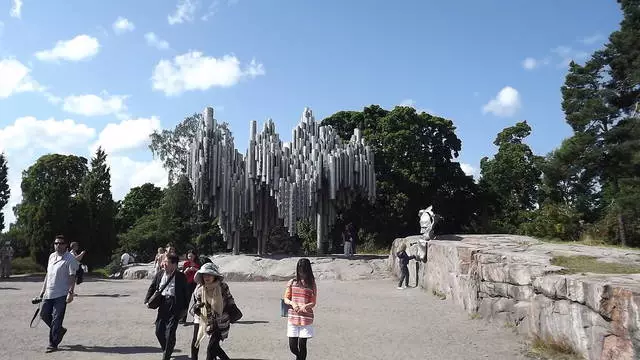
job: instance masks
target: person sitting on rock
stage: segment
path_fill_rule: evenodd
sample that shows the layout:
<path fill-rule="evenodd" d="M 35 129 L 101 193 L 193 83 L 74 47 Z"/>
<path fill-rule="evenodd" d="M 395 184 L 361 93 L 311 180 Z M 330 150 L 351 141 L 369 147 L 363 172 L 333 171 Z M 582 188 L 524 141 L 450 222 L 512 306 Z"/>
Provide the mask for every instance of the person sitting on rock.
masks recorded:
<path fill-rule="evenodd" d="M 407 245 L 403 243 L 400 247 L 400 251 L 398 251 L 396 255 L 397 255 L 399 262 L 401 273 L 400 281 L 399 281 L 397 289 L 406 289 L 409 285 L 409 273 L 408 264 L 410 260 L 415 259 L 415 255 L 409 256 L 406 251 Z M 403 280 L 405 284 L 403 285 Z"/>
<path fill-rule="evenodd" d="M 210 335 L 209 343 L 207 347 L 207 360 L 228 360 L 230 359 L 221 347 L 219 343 L 228 337 L 230 326 L 230 315 L 224 310 L 231 304 L 235 304 L 235 301 L 223 276 L 220 272 L 218 266 L 210 262 L 203 265 L 196 273 L 194 277 L 195 282 L 198 284 L 193 294 L 193 304 L 190 312 L 194 315 L 194 329 L 191 350 L 191 360 L 197 360 L 200 343 L 205 334 Z"/>

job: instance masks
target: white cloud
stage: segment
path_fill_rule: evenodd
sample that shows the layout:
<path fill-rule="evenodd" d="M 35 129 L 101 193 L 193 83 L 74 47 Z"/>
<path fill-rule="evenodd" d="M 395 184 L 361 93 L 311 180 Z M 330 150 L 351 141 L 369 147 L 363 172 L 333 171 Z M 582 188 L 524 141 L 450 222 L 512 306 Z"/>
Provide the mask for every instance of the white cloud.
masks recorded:
<path fill-rule="evenodd" d="M 112 25 L 113 31 L 117 34 L 123 34 L 123 33 L 132 31 L 135 29 L 135 25 L 127 19 L 123 17 L 119 16 L 116 20 Z"/>
<path fill-rule="evenodd" d="M 100 116 L 123 113 L 127 108 L 125 102 L 127 96 L 123 95 L 109 95 L 103 92 L 102 96 L 88 94 L 75 96 L 75 95 L 68 96 L 64 98 L 63 110 L 72 113 L 88 116 Z"/>
<path fill-rule="evenodd" d="M 594 35 L 582 38 L 580 41 L 583 44 L 587 45 L 591 45 L 601 41 L 604 40 L 604 36 L 603 36 L 600 34 L 594 34 Z"/>
<path fill-rule="evenodd" d="M 79 35 L 70 40 L 62 40 L 57 42 L 53 49 L 36 52 L 35 55 L 40 61 L 55 61 L 59 60 L 78 61 L 93 57 L 98 53 L 100 45 L 97 39 L 88 35 Z"/>
<path fill-rule="evenodd" d="M 194 17 L 195 12 L 197 7 L 197 2 L 194 0 L 178 0 L 175 12 L 167 17 L 169 25 L 180 24 L 186 21 L 187 22 L 192 22 Z"/>
<path fill-rule="evenodd" d="M 576 50 L 570 47 L 564 46 L 559 46 L 551 50 L 556 54 L 561 60 L 557 67 L 565 68 L 569 65 L 571 61 L 580 62 L 584 61 L 589 57 L 589 53 L 582 51 Z"/>
<path fill-rule="evenodd" d="M 483 106 L 482 112 L 485 114 L 487 113 L 491 113 L 497 116 L 504 117 L 509 117 L 514 115 L 521 107 L 521 100 L 519 92 L 515 89 L 509 86 L 507 86 L 500 90 L 496 97 Z"/>
<path fill-rule="evenodd" d="M 21 17 L 21 13 L 23 2 L 23 0 L 13 0 L 13 4 L 11 9 L 10 12 L 10 16 L 16 18 L 20 19 Z"/>
<path fill-rule="evenodd" d="M 478 169 L 467 163 L 460 163 L 460 166 L 462 170 L 465 174 L 469 176 L 473 176 L 474 178 L 478 176 L 477 171 Z"/>
<path fill-rule="evenodd" d="M 139 148 L 149 143 L 149 135 L 155 130 L 161 130 L 160 121 L 155 115 L 150 118 L 143 118 L 124 120 L 118 124 L 112 123 L 108 124 L 100 133 L 97 141 L 88 149 L 93 154 L 99 145 L 107 152 L 111 154 L 127 150 Z"/>
<path fill-rule="evenodd" d="M 111 169 L 112 192 L 114 200 L 120 200 L 127 194 L 130 188 L 142 185 L 145 183 L 151 183 L 159 187 L 166 187 L 168 176 L 166 171 L 162 166 L 161 160 L 143 161 L 136 161 L 124 156 L 107 156 L 107 162 Z"/>
<path fill-rule="evenodd" d="M 156 66 L 152 75 L 152 86 L 154 90 L 163 91 L 167 96 L 178 95 L 186 91 L 195 90 L 206 90 L 212 87 L 229 87 L 234 85 L 244 78 L 253 78 L 265 74 L 264 65 L 252 60 L 244 70 L 240 67 L 240 62 L 235 56 L 229 55 L 219 58 L 204 56 L 201 52 L 193 51 L 175 57 L 173 61 L 161 60 Z"/>
<path fill-rule="evenodd" d="M 152 32 L 147 32 L 144 36 L 148 45 L 156 48 L 160 50 L 164 50 L 169 49 L 169 43 L 166 41 L 159 38 L 156 34 Z"/>
<path fill-rule="evenodd" d="M 39 120 L 32 116 L 17 118 L 13 125 L 0 129 L 0 151 L 4 150 L 8 152 L 23 155 L 25 150 L 43 149 L 54 152 L 63 152 L 70 148 L 76 148 L 82 146 L 86 146 L 87 142 L 96 136 L 96 130 L 84 124 L 77 123 L 73 120 L 69 119 L 61 120 L 56 120 L 52 118 L 44 120 Z"/>
<path fill-rule="evenodd" d="M 36 81 L 31 78 L 30 74 L 31 70 L 16 59 L 0 59 L 0 99 L 7 98 L 15 93 L 39 91 L 44 90 Z"/>
<path fill-rule="evenodd" d="M 523 68 L 527 70 L 532 70 L 538 67 L 545 66 L 549 64 L 551 60 L 547 57 L 542 59 L 538 59 L 531 57 L 527 57 L 522 63 Z"/>

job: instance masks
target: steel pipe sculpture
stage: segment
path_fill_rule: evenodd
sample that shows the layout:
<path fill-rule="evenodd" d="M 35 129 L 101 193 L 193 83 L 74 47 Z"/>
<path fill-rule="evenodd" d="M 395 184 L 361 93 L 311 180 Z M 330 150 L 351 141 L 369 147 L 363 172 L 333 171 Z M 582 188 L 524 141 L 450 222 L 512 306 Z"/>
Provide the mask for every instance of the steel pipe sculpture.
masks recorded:
<path fill-rule="evenodd" d="M 188 169 L 188 175 L 194 190 L 195 201 L 199 209 L 208 209 L 212 218 L 218 217 L 221 230 L 228 247 L 235 254 L 239 253 L 239 228 L 242 218 L 249 214 L 253 229 L 253 234 L 258 240 L 258 254 L 265 254 L 269 230 L 277 224 L 283 224 L 291 235 L 295 234 L 297 221 L 304 219 L 316 222 L 318 254 L 323 253 L 329 229 L 335 224 L 337 208 L 350 205 L 358 193 L 363 194 L 369 201 L 374 202 L 376 190 L 373 151 L 364 142 L 359 129 L 355 129 L 348 142 L 343 141 L 331 126 L 318 126 L 309 108 L 305 108 L 300 123 L 293 129 L 291 143 L 283 143 L 275 129 L 275 123 L 270 119 L 264 124 L 263 131 L 257 134 L 256 121 L 251 121 L 249 145 L 244 157 L 235 149 L 233 137 L 226 127 L 217 124 L 211 107 L 207 107 L 196 137 L 191 145 Z"/>

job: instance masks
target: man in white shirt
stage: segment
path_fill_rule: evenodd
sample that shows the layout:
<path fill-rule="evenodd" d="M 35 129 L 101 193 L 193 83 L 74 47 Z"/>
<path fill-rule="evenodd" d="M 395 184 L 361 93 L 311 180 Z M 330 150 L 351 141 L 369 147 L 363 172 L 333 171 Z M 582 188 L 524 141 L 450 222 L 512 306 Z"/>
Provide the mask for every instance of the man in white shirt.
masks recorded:
<path fill-rule="evenodd" d="M 57 350 L 59 344 L 68 330 L 62 326 L 67 304 L 73 301 L 74 295 L 74 289 L 76 281 L 75 276 L 78 267 L 78 263 L 74 256 L 67 251 L 67 244 L 63 235 L 57 235 L 54 241 L 54 246 L 55 250 L 49 257 L 47 269 L 40 296 L 43 300 L 42 308 L 40 315 L 42 319 L 50 328 L 49 335 L 49 345 L 45 352 L 52 352 Z"/>
<path fill-rule="evenodd" d="M 161 293 L 162 299 L 156 320 L 156 336 L 163 352 L 163 360 L 169 360 L 174 348 L 176 340 L 176 331 L 179 321 L 187 310 L 189 302 L 186 276 L 181 272 L 177 270 L 178 266 L 178 257 L 174 254 L 169 254 L 164 257 L 163 271 L 157 273 L 148 289 L 144 302 L 147 305 L 151 297 L 157 290 L 164 288 Z"/>
<path fill-rule="evenodd" d="M 131 262 L 131 257 L 129 253 L 128 252 L 124 252 L 121 256 L 121 264 L 123 267 L 129 264 L 130 260 Z"/>

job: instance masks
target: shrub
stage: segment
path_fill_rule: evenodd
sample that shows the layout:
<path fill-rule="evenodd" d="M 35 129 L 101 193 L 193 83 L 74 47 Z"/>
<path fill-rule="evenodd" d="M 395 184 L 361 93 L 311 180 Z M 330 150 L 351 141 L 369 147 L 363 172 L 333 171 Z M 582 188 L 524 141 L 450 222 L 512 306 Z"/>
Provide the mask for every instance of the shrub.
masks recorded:
<path fill-rule="evenodd" d="M 12 274 L 27 274 L 43 272 L 46 270 L 42 266 L 36 263 L 32 258 L 28 257 L 17 257 L 12 260 Z"/>

